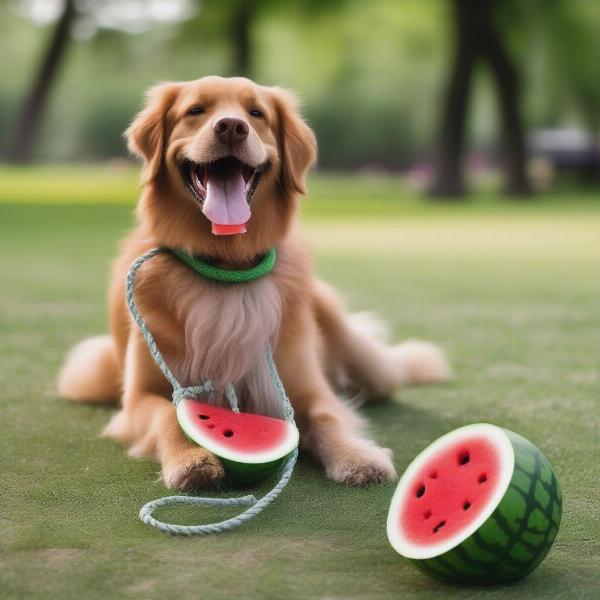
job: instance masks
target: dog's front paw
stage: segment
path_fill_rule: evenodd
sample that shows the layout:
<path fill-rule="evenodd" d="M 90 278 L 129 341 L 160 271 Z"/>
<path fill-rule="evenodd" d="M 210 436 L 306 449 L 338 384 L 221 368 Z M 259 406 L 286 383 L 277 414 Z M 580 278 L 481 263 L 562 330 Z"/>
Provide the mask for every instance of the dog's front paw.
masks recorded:
<path fill-rule="evenodd" d="M 217 457 L 202 448 L 193 448 L 162 466 L 162 477 L 165 483 L 170 489 L 185 491 L 203 488 L 211 488 L 217 486 L 224 477 L 225 473 L 223 466 Z"/>
<path fill-rule="evenodd" d="M 392 454 L 391 450 L 379 447 L 371 443 L 366 442 L 350 446 L 344 451 L 339 453 L 326 467 L 326 473 L 329 478 L 339 483 L 356 486 L 360 486 L 375 483 L 381 483 L 396 479 L 396 472 L 392 460 Z"/>

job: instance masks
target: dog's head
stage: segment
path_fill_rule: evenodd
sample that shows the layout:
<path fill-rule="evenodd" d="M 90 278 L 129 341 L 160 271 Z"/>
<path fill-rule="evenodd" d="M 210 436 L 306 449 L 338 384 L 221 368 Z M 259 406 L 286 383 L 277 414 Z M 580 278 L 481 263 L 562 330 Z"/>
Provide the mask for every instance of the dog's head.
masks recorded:
<path fill-rule="evenodd" d="M 258 246 L 275 242 L 266 238 L 283 233 L 289 221 L 296 196 L 305 192 L 304 177 L 316 159 L 316 142 L 313 132 L 299 116 L 294 95 L 278 88 L 263 87 L 243 78 L 208 77 L 192 82 L 160 84 L 150 89 L 146 106 L 136 117 L 126 133 L 130 150 L 145 161 L 143 179 L 146 189 L 140 209 L 161 243 L 186 245 L 186 240 L 172 239 L 180 225 L 186 228 L 178 233 L 186 238 L 195 233 L 211 246 L 229 243 L 240 245 L 239 235 L 219 241 L 206 239 L 208 230 L 215 235 L 249 233 L 241 237 Z"/>

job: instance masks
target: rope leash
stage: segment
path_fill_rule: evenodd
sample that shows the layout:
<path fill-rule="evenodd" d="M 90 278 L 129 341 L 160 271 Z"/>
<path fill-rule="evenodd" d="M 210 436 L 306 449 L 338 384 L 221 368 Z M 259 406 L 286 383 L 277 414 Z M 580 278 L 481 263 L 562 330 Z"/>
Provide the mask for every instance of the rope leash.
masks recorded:
<path fill-rule="evenodd" d="M 251 519 L 261 512 L 280 495 L 290 479 L 298 456 L 298 449 L 295 447 L 283 467 L 280 479 L 270 492 L 259 499 L 252 495 L 229 498 L 219 498 L 188 496 L 169 496 L 157 499 L 147 503 L 140 509 L 139 517 L 144 523 L 165 532 L 177 535 L 207 535 L 227 531 L 238 527 Z M 143 264 L 168 248 L 158 247 L 149 251 L 134 261 L 129 270 L 126 282 L 126 302 L 132 316 L 144 337 L 155 363 L 173 387 L 172 400 L 175 407 L 185 398 L 198 399 L 215 391 L 213 383 L 210 379 L 200 385 L 185 387 L 180 384 L 165 361 L 159 350 L 155 340 L 145 323 L 134 301 L 134 287 L 136 275 Z M 182 525 L 167 523 L 154 518 L 152 514 L 156 509 L 176 504 L 214 506 L 248 506 L 248 509 L 236 516 L 220 522 L 197 525 Z M 269 373 L 281 402 L 284 417 L 287 422 L 294 423 L 294 412 L 276 368 L 270 346 L 267 351 L 267 362 Z M 238 401 L 234 386 L 229 383 L 225 389 L 225 394 L 232 411 L 239 412 Z M 260 273 L 253 273 L 256 277 L 264 275 L 272 269 L 275 261 L 275 251 L 271 250 L 267 256 L 268 263 Z M 190 267 L 195 268 L 191 262 L 182 258 L 186 255 L 180 251 L 172 252 Z M 239 281 L 251 280 L 247 276 Z M 230 278 L 229 282 L 238 282 Z"/>

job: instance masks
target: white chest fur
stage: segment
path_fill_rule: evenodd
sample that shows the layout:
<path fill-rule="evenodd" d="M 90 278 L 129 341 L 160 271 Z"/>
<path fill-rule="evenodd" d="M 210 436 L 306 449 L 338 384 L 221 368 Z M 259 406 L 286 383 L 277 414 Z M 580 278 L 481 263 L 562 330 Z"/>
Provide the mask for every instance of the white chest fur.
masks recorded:
<path fill-rule="evenodd" d="M 184 385 L 195 385 L 210 378 L 219 388 L 228 383 L 234 384 L 243 409 L 262 414 L 280 415 L 279 401 L 269 375 L 266 362 L 266 353 L 269 345 L 275 342 L 281 319 L 281 299 L 276 286 L 271 277 L 265 277 L 252 282 L 230 285 L 206 281 L 194 281 L 178 298 L 179 321 L 184 323 L 185 341 L 185 356 L 177 360 L 175 367 L 176 373 Z M 213 401 L 223 403 L 222 394 L 217 394 Z"/>

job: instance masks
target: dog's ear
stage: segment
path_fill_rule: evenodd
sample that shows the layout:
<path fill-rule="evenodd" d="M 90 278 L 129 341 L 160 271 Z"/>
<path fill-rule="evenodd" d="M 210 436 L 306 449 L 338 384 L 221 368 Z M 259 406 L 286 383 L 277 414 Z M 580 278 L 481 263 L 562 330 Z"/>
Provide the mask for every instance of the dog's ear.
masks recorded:
<path fill-rule="evenodd" d="M 166 140 L 166 124 L 167 112 L 172 105 L 179 92 L 180 86 L 174 83 L 161 83 L 150 88 L 146 95 L 146 105 L 136 116 L 124 134 L 127 141 L 128 149 L 135 155 L 143 159 L 145 163 L 142 180 L 147 183 L 155 179 L 160 172 L 164 159 Z"/>
<path fill-rule="evenodd" d="M 282 159 L 279 178 L 282 188 L 287 192 L 306 194 L 305 177 L 308 171 L 315 163 L 317 156 L 317 142 L 313 132 L 299 114 L 297 98 L 290 92 L 279 88 L 270 88 L 270 94 L 278 117 L 278 136 L 281 155 Z"/>

